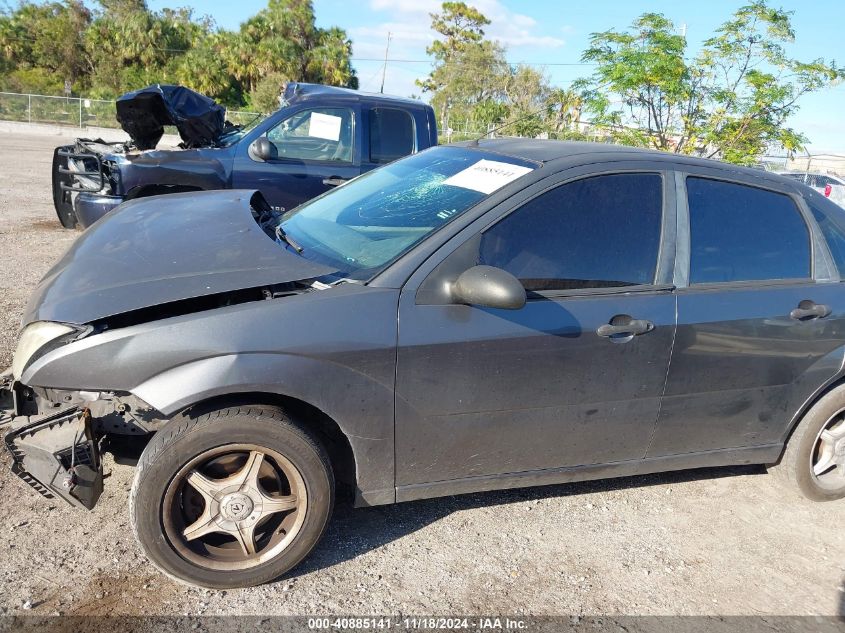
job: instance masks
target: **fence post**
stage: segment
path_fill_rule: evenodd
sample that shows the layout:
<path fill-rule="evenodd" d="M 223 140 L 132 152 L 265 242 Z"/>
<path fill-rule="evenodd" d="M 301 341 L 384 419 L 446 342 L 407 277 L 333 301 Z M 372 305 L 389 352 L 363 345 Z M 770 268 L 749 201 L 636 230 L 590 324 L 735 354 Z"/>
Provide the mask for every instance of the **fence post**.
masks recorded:
<path fill-rule="evenodd" d="M 78 99 L 79 107 L 79 124 L 80 130 L 83 126 L 82 105 L 82 104 L 82 98 Z"/>
<path fill-rule="evenodd" d="M 28 93 L 28 123 L 30 123 L 31 125 L 32 119 L 32 98 L 31 100 L 32 95 Z"/>

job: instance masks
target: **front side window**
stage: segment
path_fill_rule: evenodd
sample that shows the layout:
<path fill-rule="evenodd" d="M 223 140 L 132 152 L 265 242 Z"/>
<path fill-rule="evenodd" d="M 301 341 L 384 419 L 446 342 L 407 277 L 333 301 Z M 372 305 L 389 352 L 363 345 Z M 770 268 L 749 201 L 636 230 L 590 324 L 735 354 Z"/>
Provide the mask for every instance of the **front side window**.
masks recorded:
<path fill-rule="evenodd" d="M 690 284 L 763 280 L 805 279 L 811 277 L 810 236 L 805 221 L 792 199 L 787 195 L 743 185 L 703 178 L 691 177 L 686 179 L 689 208 L 690 238 Z"/>
<path fill-rule="evenodd" d="M 351 163 L 353 159 L 353 111 L 347 108 L 315 108 L 296 112 L 267 132 L 267 137 L 273 147 L 274 158 L 283 159 L 346 163 Z"/>
<path fill-rule="evenodd" d="M 369 113 L 370 162 L 379 164 L 388 163 L 412 153 L 415 147 L 414 119 L 409 112 L 392 108 L 372 108 Z"/>
<path fill-rule="evenodd" d="M 631 173 L 590 177 L 560 186 L 536 197 L 483 233 L 479 253 L 479 263 L 502 268 L 517 277 L 528 291 L 623 287 L 654 283 L 662 224 L 662 179 L 659 174 Z"/>
<path fill-rule="evenodd" d="M 502 187 L 523 177 L 537 167 L 536 163 L 479 150 L 453 147 L 436 147 L 402 159 L 366 174 L 287 213 L 282 219 L 281 228 L 299 247 L 298 251 L 301 256 L 335 267 L 340 274 L 352 279 L 368 279 L 398 256 Z"/>

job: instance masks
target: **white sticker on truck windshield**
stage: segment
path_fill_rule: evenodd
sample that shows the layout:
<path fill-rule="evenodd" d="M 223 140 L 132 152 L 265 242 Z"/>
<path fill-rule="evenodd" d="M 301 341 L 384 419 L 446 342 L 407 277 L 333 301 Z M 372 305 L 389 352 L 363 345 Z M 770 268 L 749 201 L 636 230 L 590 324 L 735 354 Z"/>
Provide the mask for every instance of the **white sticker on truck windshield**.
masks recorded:
<path fill-rule="evenodd" d="M 488 194 L 492 193 L 505 185 L 530 172 L 532 168 L 496 161 L 482 159 L 471 166 L 444 180 L 442 184 L 455 186 L 473 190 Z"/>
<path fill-rule="evenodd" d="M 308 136 L 333 141 L 339 141 L 342 119 L 338 116 L 323 114 L 324 113 L 313 112 L 310 117 L 309 123 Z"/>

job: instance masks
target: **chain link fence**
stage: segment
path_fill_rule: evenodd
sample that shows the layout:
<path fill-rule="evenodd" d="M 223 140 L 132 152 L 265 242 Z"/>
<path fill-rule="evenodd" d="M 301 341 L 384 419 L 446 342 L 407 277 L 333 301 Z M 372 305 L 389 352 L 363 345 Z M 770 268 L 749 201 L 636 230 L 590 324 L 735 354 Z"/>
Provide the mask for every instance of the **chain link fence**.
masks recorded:
<path fill-rule="evenodd" d="M 509 122 L 492 123 L 485 126 L 476 121 L 451 118 L 439 131 L 440 138 L 442 143 L 458 142 L 483 138 L 511 138 L 520 137 L 518 131 L 522 122 L 518 120 Z M 613 143 L 613 130 L 619 130 L 625 126 L 619 126 L 601 125 L 585 120 L 567 122 L 556 130 L 548 130 L 542 131 L 531 137 L 541 139 L 577 140 L 604 143 Z M 544 125 L 537 125 L 538 128 L 544 128 Z M 628 129 L 634 130 L 637 128 L 629 127 Z"/>
<path fill-rule="evenodd" d="M 0 92 L 0 120 L 57 125 L 81 129 L 92 127 L 120 129 L 116 116 L 115 101 L 18 93 Z M 789 155 L 782 153 L 762 156 L 757 166 L 772 171 L 799 171 L 809 173 L 834 174 L 845 179 L 845 156 L 830 154 Z M 517 135 L 513 125 L 508 125 L 495 132 L 497 125 L 484 126 L 476 121 L 451 119 L 440 131 L 441 142 L 453 142 L 493 136 L 507 137 Z M 603 142 L 611 142 L 611 128 L 597 125 L 587 121 L 579 121 L 570 124 L 560 133 L 551 135 L 552 137 Z M 226 119 L 236 125 L 246 125 L 259 115 L 254 112 L 227 110 Z M 165 133 L 177 134 L 176 128 L 166 126 Z M 549 137 L 546 133 L 539 137 Z"/>
<path fill-rule="evenodd" d="M 796 153 L 792 154 L 778 153 L 780 154 L 767 154 L 760 157 L 759 166 L 769 171 L 782 172 L 797 172 L 808 174 L 832 175 L 845 180 L 845 155 L 825 153 L 812 154 L 808 153 L 800 154 Z"/>
<path fill-rule="evenodd" d="M 119 129 L 121 125 L 117 122 L 115 101 L 18 93 L 0 92 L 0 120 L 67 126 L 83 129 L 90 127 L 112 128 Z M 258 115 L 252 112 L 227 110 L 226 119 L 236 125 L 247 124 Z M 164 131 L 169 134 L 176 134 L 176 128 L 168 126 Z"/>

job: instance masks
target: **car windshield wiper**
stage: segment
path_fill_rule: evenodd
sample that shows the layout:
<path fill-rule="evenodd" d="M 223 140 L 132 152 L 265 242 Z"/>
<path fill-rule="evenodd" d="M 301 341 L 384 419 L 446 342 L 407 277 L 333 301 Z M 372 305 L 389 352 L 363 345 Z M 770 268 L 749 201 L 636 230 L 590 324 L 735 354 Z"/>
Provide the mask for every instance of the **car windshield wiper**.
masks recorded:
<path fill-rule="evenodd" d="M 301 253 L 303 251 L 303 247 L 300 245 L 284 231 L 284 230 L 280 223 L 275 230 L 276 237 L 278 241 L 283 241 L 292 247 L 297 253 Z"/>

